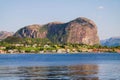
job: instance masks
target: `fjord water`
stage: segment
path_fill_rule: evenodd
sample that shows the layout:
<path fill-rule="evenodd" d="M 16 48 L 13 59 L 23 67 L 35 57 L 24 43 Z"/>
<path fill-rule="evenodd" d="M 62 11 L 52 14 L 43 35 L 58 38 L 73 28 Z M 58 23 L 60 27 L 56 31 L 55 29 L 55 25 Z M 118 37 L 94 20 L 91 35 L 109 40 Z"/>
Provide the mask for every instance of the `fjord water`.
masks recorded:
<path fill-rule="evenodd" d="M 78 54 L 0 54 L 0 80 L 42 80 L 40 79 L 47 80 L 120 80 L 120 54 L 114 53 L 86 53 L 82 53 Z"/>

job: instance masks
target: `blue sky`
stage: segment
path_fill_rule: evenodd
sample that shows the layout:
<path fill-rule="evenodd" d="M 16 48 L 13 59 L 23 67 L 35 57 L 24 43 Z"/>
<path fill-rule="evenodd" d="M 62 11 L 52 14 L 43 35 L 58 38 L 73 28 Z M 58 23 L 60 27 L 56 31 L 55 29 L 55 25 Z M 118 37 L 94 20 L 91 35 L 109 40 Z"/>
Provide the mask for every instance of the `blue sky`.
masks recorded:
<path fill-rule="evenodd" d="M 85 17 L 90 19 L 94 21 L 96 24 L 98 28 L 98 34 L 100 38 L 100 39 L 104 39 L 115 36 L 120 36 L 120 0 L 0 0 L 0 31 L 10 31 L 15 32 L 19 29 L 27 25 L 34 24 L 45 24 L 49 22 L 58 21 L 63 22 L 67 22 L 74 19 L 78 17 Z"/>

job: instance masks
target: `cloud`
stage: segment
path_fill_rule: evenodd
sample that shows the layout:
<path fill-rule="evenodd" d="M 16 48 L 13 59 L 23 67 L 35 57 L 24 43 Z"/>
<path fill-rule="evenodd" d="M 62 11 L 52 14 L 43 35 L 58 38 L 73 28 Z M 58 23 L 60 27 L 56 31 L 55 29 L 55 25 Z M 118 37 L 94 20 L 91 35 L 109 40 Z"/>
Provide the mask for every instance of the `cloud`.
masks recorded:
<path fill-rule="evenodd" d="M 104 6 L 98 6 L 98 9 L 104 9 Z"/>

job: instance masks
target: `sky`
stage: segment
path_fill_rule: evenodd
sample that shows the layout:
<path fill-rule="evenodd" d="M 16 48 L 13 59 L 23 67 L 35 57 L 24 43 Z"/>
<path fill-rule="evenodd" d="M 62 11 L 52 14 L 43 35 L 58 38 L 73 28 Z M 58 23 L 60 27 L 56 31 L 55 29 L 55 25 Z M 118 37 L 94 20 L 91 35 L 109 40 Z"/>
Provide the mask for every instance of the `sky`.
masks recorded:
<path fill-rule="evenodd" d="M 64 22 L 68 22 L 79 17 L 85 17 L 90 19 L 94 21 L 97 26 L 98 30 L 98 34 L 101 40 L 103 39 L 107 39 L 107 38 L 120 36 L 120 0 L 0 0 L 0 31 L 6 31 L 15 32 L 21 28 L 28 25 L 35 24 L 45 24 L 49 22 L 57 21 Z"/>

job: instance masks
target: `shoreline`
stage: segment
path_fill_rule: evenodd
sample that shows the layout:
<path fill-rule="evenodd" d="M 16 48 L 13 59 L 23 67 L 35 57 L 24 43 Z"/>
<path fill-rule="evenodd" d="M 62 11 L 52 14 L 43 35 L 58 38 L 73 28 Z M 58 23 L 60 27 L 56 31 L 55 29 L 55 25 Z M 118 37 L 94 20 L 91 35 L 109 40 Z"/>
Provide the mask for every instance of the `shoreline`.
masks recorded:
<path fill-rule="evenodd" d="M 48 52 L 50 53 L 0 53 L 1 54 L 52 54 L 50 55 L 55 54 L 120 54 L 119 52 L 82 52 L 70 53 L 54 53 Z"/>

